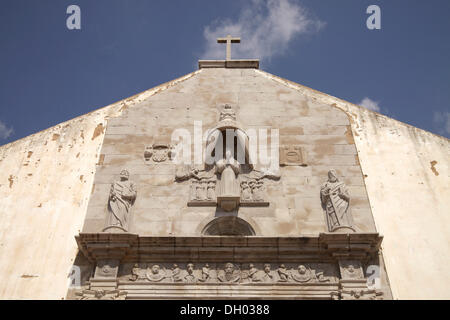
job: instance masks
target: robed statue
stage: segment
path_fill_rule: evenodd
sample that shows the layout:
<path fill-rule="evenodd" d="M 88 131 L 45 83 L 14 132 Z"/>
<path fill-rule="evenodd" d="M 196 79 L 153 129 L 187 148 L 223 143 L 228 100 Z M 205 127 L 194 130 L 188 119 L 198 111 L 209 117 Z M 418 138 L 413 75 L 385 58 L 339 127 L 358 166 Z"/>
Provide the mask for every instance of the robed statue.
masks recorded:
<path fill-rule="evenodd" d="M 349 209 L 350 197 L 346 185 L 338 179 L 335 169 L 328 172 L 328 181 L 323 184 L 320 191 L 320 197 L 322 205 L 327 217 L 328 229 L 331 232 L 340 230 L 341 231 L 350 230 L 354 231 L 352 218 Z"/>
<path fill-rule="evenodd" d="M 135 186 L 133 182 L 129 180 L 129 174 L 127 170 L 122 170 L 120 174 L 120 180 L 114 182 L 111 186 L 108 206 L 109 212 L 106 228 L 103 230 L 114 228 L 120 229 L 123 231 L 128 231 L 129 225 L 129 218 L 130 210 L 135 201 L 137 193 Z"/>
<path fill-rule="evenodd" d="M 238 179 L 238 175 L 240 172 L 240 165 L 238 161 L 233 158 L 230 150 L 227 150 L 225 159 L 218 160 L 215 165 L 216 165 L 216 172 L 220 174 L 220 178 L 217 182 L 216 188 L 216 192 L 219 206 L 225 210 L 230 211 L 234 209 L 239 205 L 240 195 L 240 184 Z"/>

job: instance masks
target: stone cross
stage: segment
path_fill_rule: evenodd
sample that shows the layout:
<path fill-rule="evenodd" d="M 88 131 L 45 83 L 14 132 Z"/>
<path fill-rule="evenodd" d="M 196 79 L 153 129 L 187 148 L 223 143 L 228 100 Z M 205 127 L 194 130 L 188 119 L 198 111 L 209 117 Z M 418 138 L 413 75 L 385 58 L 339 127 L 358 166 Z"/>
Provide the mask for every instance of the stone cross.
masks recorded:
<path fill-rule="evenodd" d="M 223 38 L 217 38 L 217 42 L 220 43 L 226 43 L 226 60 L 231 60 L 231 43 L 240 43 L 240 38 L 234 38 L 230 36 L 232 35 L 227 35 L 227 37 Z"/>

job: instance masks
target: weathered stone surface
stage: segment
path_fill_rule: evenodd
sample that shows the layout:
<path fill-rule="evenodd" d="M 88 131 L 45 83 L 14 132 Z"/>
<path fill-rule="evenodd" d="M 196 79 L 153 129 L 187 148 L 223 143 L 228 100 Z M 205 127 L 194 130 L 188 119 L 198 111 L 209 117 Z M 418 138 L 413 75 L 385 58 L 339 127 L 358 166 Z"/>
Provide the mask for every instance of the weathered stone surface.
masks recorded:
<path fill-rule="evenodd" d="M 216 121 L 215 107 L 224 102 L 241 106 L 238 115 L 247 128 L 280 128 L 280 142 L 300 145 L 305 148 L 309 162 L 307 167 L 285 167 L 282 171 L 280 181 L 266 189 L 275 204 L 265 208 L 240 208 L 238 213 L 255 227 L 257 235 L 276 236 L 296 236 L 326 232 L 326 223 L 320 205 L 318 188 L 329 170 L 333 167 L 349 189 L 355 226 L 364 233 L 379 231 L 384 235 L 383 250 L 387 273 L 381 272 L 383 292 L 389 292 L 387 275 L 395 298 L 448 298 L 448 282 L 444 276 L 449 259 L 449 209 L 448 164 L 449 144 L 447 139 L 417 129 L 343 101 L 254 69 L 211 68 L 201 70 L 182 78 L 0 148 L 1 237 L 0 270 L 5 276 L 0 296 L 4 298 L 63 298 L 67 289 L 67 274 L 75 258 L 76 248 L 73 238 L 85 224 L 84 231 L 94 233 L 104 227 L 109 187 L 123 167 L 131 164 L 130 177 L 150 200 L 156 198 L 154 204 L 146 200 L 133 206 L 132 232 L 154 235 L 199 235 L 205 225 L 215 217 L 227 214 L 210 208 L 190 208 L 186 206 L 188 184 L 182 183 L 174 187 L 174 167 L 161 164 L 159 169 L 145 164 L 144 155 L 145 147 L 154 143 L 154 137 L 167 138 L 175 127 L 184 127 L 192 132 L 192 120 L 202 119 L 204 129 L 213 126 Z M 81 267 L 84 281 L 89 278 L 89 265 L 77 260 L 74 265 Z M 130 296 L 135 298 L 150 294 L 152 288 L 143 287 L 144 291 L 137 291 Z M 383 258 L 371 262 L 384 270 Z M 162 199 L 169 199 L 169 207 L 161 208 Z M 343 295 L 353 295 L 356 287 L 347 290 Z M 222 287 L 227 294 L 239 294 L 232 287 L 228 292 Z M 97 284 L 106 288 L 111 284 Z M 39 247 L 30 244 L 39 243 Z"/>

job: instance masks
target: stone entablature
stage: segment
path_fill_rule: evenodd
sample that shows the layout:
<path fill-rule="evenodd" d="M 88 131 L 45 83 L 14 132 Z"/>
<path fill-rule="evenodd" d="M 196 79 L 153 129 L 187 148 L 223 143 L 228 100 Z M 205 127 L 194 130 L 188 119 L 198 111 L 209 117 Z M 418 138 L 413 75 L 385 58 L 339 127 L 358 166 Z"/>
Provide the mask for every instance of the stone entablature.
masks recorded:
<path fill-rule="evenodd" d="M 382 299 L 382 292 L 368 288 L 362 265 L 377 256 L 382 239 L 377 233 L 332 234 L 323 233 L 316 237 L 223 237 L 219 236 L 197 237 L 141 237 L 137 235 L 125 233 L 111 233 L 109 234 L 80 234 L 77 239 L 80 250 L 96 266 L 94 275 L 85 289 L 77 294 L 81 297 L 96 297 L 95 292 L 105 290 L 115 293 L 114 297 L 131 299 L 150 298 L 172 299 L 177 298 L 222 298 L 231 293 L 235 297 L 246 299 L 266 297 L 274 298 L 367 299 Z M 118 289 L 122 294 L 113 291 Z"/>

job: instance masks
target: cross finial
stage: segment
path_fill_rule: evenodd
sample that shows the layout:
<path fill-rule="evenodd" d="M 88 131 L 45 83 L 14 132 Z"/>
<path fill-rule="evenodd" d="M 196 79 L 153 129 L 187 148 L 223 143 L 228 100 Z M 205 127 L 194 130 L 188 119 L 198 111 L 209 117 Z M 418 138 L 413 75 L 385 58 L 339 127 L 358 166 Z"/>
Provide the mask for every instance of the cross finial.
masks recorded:
<path fill-rule="evenodd" d="M 234 38 L 230 36 L 232 35 L 227 35 L 227 37 L 223 38 L 217 38 L 217 42 L 220 43 L 226 43 L 226 61 L 231 60 L 231 43 L 240 43 L 240 38 Z"/>

